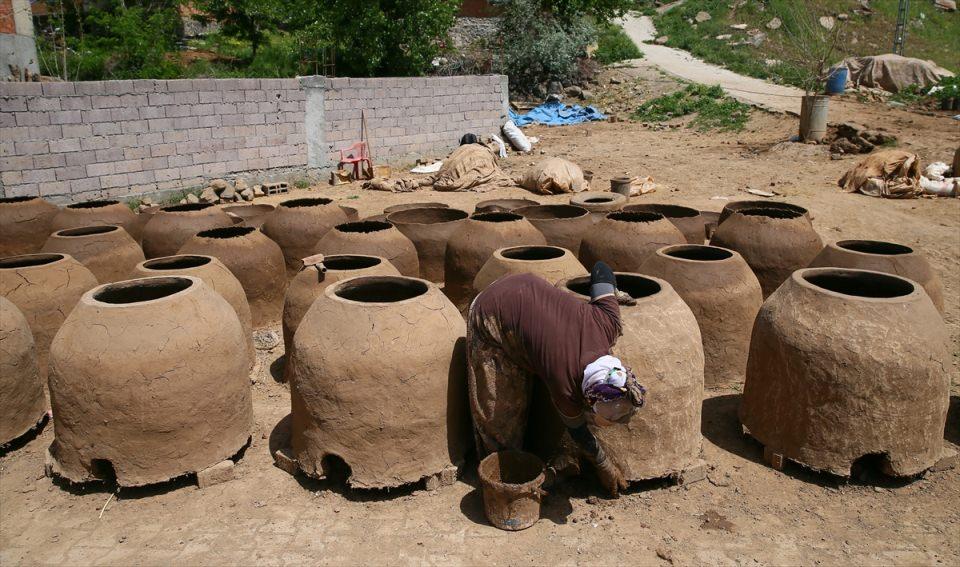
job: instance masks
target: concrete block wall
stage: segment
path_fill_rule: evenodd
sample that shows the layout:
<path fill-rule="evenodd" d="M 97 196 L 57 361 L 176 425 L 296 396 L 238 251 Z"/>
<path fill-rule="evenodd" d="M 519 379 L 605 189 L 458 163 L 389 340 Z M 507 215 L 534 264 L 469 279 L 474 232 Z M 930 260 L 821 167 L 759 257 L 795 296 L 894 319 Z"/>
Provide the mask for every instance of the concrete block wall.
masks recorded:
<path fill-rule="evenodd" d="M 307 125 L 309 164 L 314 167 L 334 166 L 339 154 L 336 150 L 344 148 L 361 139 L 361 121 L 365 118 L 368 138 L 376 161 L 401 162 L 429 154 L 439 156 L 458 145 L 461 135 L 468 133 L 485 134 L 497 132 L 507 118 L 508 106 L 507 77 L 502 75 L 402 78 L 341 78 L 305 77 L 300 80 L 307 92 Z"/>
<path fill-rule="evenodd" d="M 131 196 L 195 187 L 212 178 L 254 170 L 306 165 L 306 145 L 304 135 L 304 93 L 296 79 L 204 79 L 196 80 L 145 80 L 88 82 L 0 83 L 0 179 L 5 197 L 40 195 L 60 202 Z"/>
<path fill-rule="evenodd" d="M 59 202 L 134 196 L 202 186 L 212 178 L 243 176 L 263 179 L 292 170 L 336 167 L 337 150 L 359 140 L 362 110 L 376 162 L 395 163 L 425 155 L 441 156 L 456 145 L 465 132 L 484 134 L 497 131 L 506 119 L 508 99 L 506 76 L 492 75 L 459 77 L 347 79 L 343 78 L 147 80 L 90 82 L 0 83 L 0 197 L 38 195 Z"/>

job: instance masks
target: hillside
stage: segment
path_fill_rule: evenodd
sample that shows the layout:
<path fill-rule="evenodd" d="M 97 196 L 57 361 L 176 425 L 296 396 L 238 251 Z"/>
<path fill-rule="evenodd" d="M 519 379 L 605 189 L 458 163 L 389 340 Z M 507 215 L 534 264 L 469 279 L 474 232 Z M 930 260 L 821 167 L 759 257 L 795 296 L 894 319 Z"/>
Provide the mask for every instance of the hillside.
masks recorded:
<path fill-rule="evenodd" d="M 843 26 L 843 42 L 833 60 L 853 55 L 873 55 L 890 52 L 892 48 L 898 4 L 898 0 L 875 0 L 863 3 L 853 0 L 810 0 L 801 3 L 790 0 L 688 0 L 683 4 L 654 19 L 660 35 L 668 37 L 667 45 L 686 50 L 709 62 L 722 65 L 736 72 L 781 83 L 802 86 L 803 74 L 799 66 L 808 48 L 804 41 L 796 39 L 800 20 L 814 21 L 821 16 L 833 16 L 837 25 Z M 933 0 L 914 0 L 911 4 L 910 17 L 904 55 L 934 61 L 941 66 L 960 73 L 960 12 L 946 13 L 933 7 Z M 697 24 L 694 17 L 701 11 L 709 13 L 712 19 Z M 776 17 L 782 22 L 778 29 L 770 29 L 767 25 Z M 873 12 L 865 13 L 860 4 L 868 4 Z M 844 13 L 850 18 L 842 22 L 836 17 Z M 757 31 L 765 35 L 758 39 Z"/>

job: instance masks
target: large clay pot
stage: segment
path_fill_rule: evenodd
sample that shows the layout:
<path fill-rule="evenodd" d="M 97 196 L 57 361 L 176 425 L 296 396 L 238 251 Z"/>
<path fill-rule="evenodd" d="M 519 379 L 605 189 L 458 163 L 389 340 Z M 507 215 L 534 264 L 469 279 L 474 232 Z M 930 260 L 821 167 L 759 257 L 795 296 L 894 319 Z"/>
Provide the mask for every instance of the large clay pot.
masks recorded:
<path fill-rule="evenodd" d="M 807 267 L 824 246 L 808 218 L 799 212 L 782 209 L 754 209 L 747 208 L 735 212 L 719 225 L 711 241 L 711 245 L 728 248 L 741 254 L 758 278 L 765 298 L 772 294 L 795 270 Z"/>
<path fill-rule="evenodd" d="M 364 488 L 387 488 L 415 482 L 462 462 L 468 433 L 465 385 L 465 325 L 461 316 L 437 286 L 425 280 L 392 276 L 368 276 L 344 280 L 328 287 L 308 311 L 295 334 L 291 373 L 292 448 L 300 469 L 310 476 L 324 476 L 331 457 L 338 457 L 350 467 L 349 486 Z"/>
<path fill-rule="evenodd" d="M 395 226 L 415 244 L 419 260 L 421 277 L 436 283 L 444 282 L 444 266 L 447 244 L 452 235 L 463 225 L 469 214 L 462 210 L 445 208 L 420 208 L 392 212 L 387 217 L 387 221 Z"/>
<path fill-rule="evenodd" d="M 197 255 L 178 255 L 147 260 L 137 265 L 128 277 L 132 279 L 148 277 L 169 276 L 192 276 L 201 279 L 205 284 L 218 293 L 234 308 L 246 338 L 247 350 L 251 365 L 255 358 L 251 311 L 244 291 L 239 281 L 226 266 L 213 256 Z"/>
<path fill-rule="evenodd" d="M 38 368 L 35 344 L 27 321 L 16 305 L 0 295 L 0 447 L 28 432 L 36 425 L 46 411 L 47 407 L 43 386 Z"/>
<path fill-rule="evenodd" d="M 325 271 L 320 272 L 316 266 L 306 267 L 291 280 L 285 296 L 283 312 L 282 330 L 287 362 L 291 359 L 294 335 L 303 317 L 315 301 L 327 287 L 342 280 L 362 276 L 397 276 L 402 275 L 391 263 L 380 257 L 361 255 L 331 255 L 324 258 L 323 266 Z M 285 378 L 287 379 L 292 365 L 287 364 L 285 368 Z"/>
<path fill-rule="evenodd" d="M 617 287 L 638 300 L 635 306 L 620 306 L 623 333 L 611 352 L 634 371 L 640 382 L 647 390 L 646 403 L 627 424 L 598 428 L 594 431 L 629 481 L 674 476 L 699 462 L 701 451 L 701 411 L 703 391 L 704 359 L 700 333 L 696 318 L 681 298 L 666 281 L 636 274 L 617 273 Z M 560 287 L 578 295 L 585 301 L 589 300 L 589 276 L 562 282 Z"/>
<path fill-rule="evenodd" d="M 412 203 L 399 204 L 385 207 L 382 214 L 370 216 L 361 220 L 381 221 L 385 221 L 387 216 L 394 212 L 423 208 L 449 208 L 448 204 L 437 202 L 416 202 Z"/>
<path fill-rule="evenodd" d="M 275 212 L 271 214 L 262 227 L 262 231 L 279 245 L 284 255 L 288 279 L 294 277 L 302 266 L 302 259 L 313 254 L 314 245 L 333 227 L 348 221 L 346 213 L 329 198 L 301 198 L 281 202 Z"/>
<path fill-rule="evenodd" d="M 493 199 L 481 201 L 476 204 L 474 211 L 476 213 L 503 212 L 511 212 L 519 208 L 539 205 L 540 203 L 534 200 L 517 198 L 518 199 Z"/>
<path fill-rule="evenodd" d="M 570 198 L 570 204 L 576 206 L 582 207 L 590 212 L 595 223 L 598 222 L 604 218 L 608 213 L 621 210 L 628 201 L 627 197 L 618 193 L 593 191 L 588 191 L 575 194 Z"/>
<path fill-rule="evenodd" d="M 686 243 L 685 237 L 673 224 L 658 213 L 646 212 L 611 212 L 585 236 L 581 245 L 579 257 L 584 266 L 591 267 L 598 261 L 605 261 L 614 271 L 636 272 L 641 264 L 663 246 Z"/>
<path fill-rule="evenodd" d="M 520 215 L 508 212 L 474 213 L 451 238 L 447 248 L 445 262 L 444 292 L 462 313 L 466 310 L 475 295 L 473 285 L 476 275 L 497 249 L 522 245 L 546 245 L 546 239 L 536 228 Z"/>
<path fill-rule="evenodd" d="M 328 232 L 315 246 L 314 252 L 326 255 L 356 254 L 380 257 L 388 260 L 404 276 L 418 277 L 420 270 L 417 249 L 411 241 L 393 225 L 384 221 L 359 221 L 341 224 Z"/>
<path fill-rule="evenodd" d="M 806 208 L 788 203 L 776 201 L 756 200 L 745 200 L 731 202 L 725 205 L 721 211 L 717 222 L 718 226 L 722 223 L 734 213 L 744 209 L 760 208 L 784 210 L 798 213 L 812 220 L 810 216 L 809 212 Z"/>
<path fill-rule="evenodd" d="M 132 268 L 145 259 L 142 250 L 135 240 L 120 226 L 101 225 L 61 230 L 51 234 L 41 252 L 68 254 L 88 268 L 101 283 L 108 283 L 127 279 Z"/>
<path fill-rule="evenodd" d="M 756 316 L 763 301 L 762 292 L 758 280 L 744 260 L 738 253 L 722 248 L 700 245 L 677 245 L 661 248 L 640 266 L 641 273 L 666 280 L 690 308 L 697 320 L 701 332 L 705 359 L 704 381 L 707 387 L 727 386 L 743 382 L 745 374 L 751 334 Z"/>
<path fill-rule="evenodd" d="M 761 307 L 753 332 L 740 417 L 742 423 L 770 454 L 778 454 L 809 467 L 848 477 L 852 465 L 863 456 L 882 455 L 885 473 L 897 476 L 916 476 L 937 462 L 941 455 L 950 389 L 948 332 L 933 303 L 920 286 L 911 281 L 884 273 L 834 268 L 812 268 L 795 271 Z"/>
<path fill-rule="evenodd" d="M 569 250 L 551 246 L 516 246 L 496 250 L 480 270 L 474 280 L 474 293 L 478 293 L 502 277 L 515 274 L 526 273 L 537 275 L 553 285 L 558 281 L 588 273 L 584 267 Z"/>
<path fill-rule="evenodd" d="M 80 263 L 68 255 L 60 254 L 31 254 L 0 259 L 0 294 L 16 305 L 28 321 L 36 347 L 41 378 L 45 381 L 47 374 L 47 360 L 51 342 L 64 321 L 84 293 L 98 284 L 96 277 Z"/>
<path fill-rule="evenodd" d="M 51 223 L 51 232 L 72 228 L 101 225 L 114 225 L 121 226 L 137 241 L 141 236 L 137 219 L 137 215 L 125 204 L 115 200 L 96 200 L 67 205 L 60 210 Z"/>
<path fill-rule="evenodd" d="M 269 215 L 275 211 L 276 207 L 275 205 L 263 203 L 264 204 L 254 204 L 232 205 L 223 207 L 223 211 L 237 224 L 242 224 L 249 227 L 260 228 L 264 224 Z"/>
<path fill-rule="evenodd" d="M 132 227 L 133 233 L 139 235 L 136 239 L 138 243 L 142 245 L 143 235 L 146 225 L 161 208 L 161 205 L 151 205 L 140 210 Z"/>
<path fill-rule="evenodd" d="M 624 207 L 624 212 L 651 212 L 661 214 L 677 228 L 684 236 L 687 242 L 691 244 L 704 244 L 706 231 L 704 218 L 699 210 L 684 206 L 664 204 L 638 204 Z"/>
<path fill-rule="evenodd" d="M 182 276 L 146 278 L 104 285 L 85 293 L 63 325 L 52 345 L 49 380 L 56 438 L 50 448 L 53 472 L 76 483 L 114 476 L 119 486 L 141 486 L 203 470 L 235 455 L 248 442 L 253 424 L 251 393 L 246 358 L 236 354 L 245 350 L 246 339 L 233 307 L 199 278 Z"/>
<path fill-rule="evenodd" d="M 50 233 L 53 219 L 59 212 L 59 208 L 43 199 L 38 197 L 12 197 L 10 198 L 0 198 L 0 257 L 34 253 L 40 250 Z"/>
<path fill-rule="evenodd" d="M 200 231 L 185 243 L 177 254 L 197 254 L 213 256 L 222 262 L 233 274 L 243 287 L 250 308 L 253 328 L 260 328 L 277 322 L 282 318 L 283 300 L 287 285 L 282 251 L 276 243 L 256 229 L 244 225 Z"/>
<path fill-rule="evenodd" d="M 233 226 L 233 221 L 223 210 L 209 203 L 198 203 L 168 206 L 160 209 L 146 225 L 142 242 L 146 258 L 154 258 L 175 255 L 186 242 L 200 231 Z"/>
<path fill-rule="evenodd" d="M 545 237 L 549 245 L 567 249 L 575 255 L 579 254 L 580 245 L 586 231 L 594 225 L 592 218 L 589 212 L 581 207 L 569 205 L 539 205 L 515 209 L 514 212 L 523 216 L 533 224 Z"/>
<path fill-rule="evenodd" d="M 943 283 L 925 256 L 906 245 L 890 242 L 867 240 L 843 240 L 826 245 L 811 263 L 809 267 L 836 267 L 876 271 L 900 276 L 915 281 L 922 286 L 940 313 L 944 314 Z"/>

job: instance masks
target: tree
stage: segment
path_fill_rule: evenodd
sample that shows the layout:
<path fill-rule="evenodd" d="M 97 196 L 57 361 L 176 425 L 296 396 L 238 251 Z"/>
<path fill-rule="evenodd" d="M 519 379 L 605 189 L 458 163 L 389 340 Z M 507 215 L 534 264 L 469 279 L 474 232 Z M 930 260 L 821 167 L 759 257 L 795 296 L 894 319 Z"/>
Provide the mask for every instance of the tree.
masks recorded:
<path fill-rule="evenodd" d="M 193 17 L 204 23 L 215 22 L 220 24 L 222 33 L 251 42 L 251 59 L 255 57 L 268 32 L 276 30 L 279 22 L 289 13 L 290 6 L 282 0 L 196 0 L 192 5 L 201 12 Z M 294 7 L 299 3 L 291 2 Z"/>

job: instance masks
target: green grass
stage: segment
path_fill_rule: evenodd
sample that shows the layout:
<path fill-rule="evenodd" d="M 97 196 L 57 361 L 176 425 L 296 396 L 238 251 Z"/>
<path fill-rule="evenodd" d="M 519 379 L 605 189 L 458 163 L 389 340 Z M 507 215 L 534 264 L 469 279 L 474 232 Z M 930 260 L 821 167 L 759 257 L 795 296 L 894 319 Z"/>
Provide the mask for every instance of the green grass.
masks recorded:
<path fill-rule="evenodd" d="M 750 117 L 751 107 L 725 96 L 721 87 L 692 84 L 682 90 L 653 99 L 642 104 L 633 114 L 633 118 L 645 122 L 662 122 L 690 115 L 697 114 L 688 126 L 702 132 L 715 130 L 724 131 L 742 131 Z"/>
<path fill-rule="evenodd" d="M 643 58 L 643 54 L 640 50 L 620 27 L 612 24 L 604 24 L 598 28 L 598 46 L 593 57 L 602 64 L 609 64 L 627 60 Z"/>
<path fill-rule="evenodd" d="M 790 40 L 797 28 L 798 5 L 808 5 L 816 16 L 848 13 L 851 19 L 844 25 L 845 40 L 830 64 L 848 56 L 874 55 L 891 51 L 898 0 L 875 0 L 870 4 L 876 12 L 870 16 L 860 16 L 851 11 L 857 4 L 844 0 L 809 0 L 801 4 L 791 0 L 750 0 L 733 11 L 730 0 L 688 0 L 685 4 L 655 18 L 658 33 L 669 37 L 668 45 L 685 50 L 711 63 L 721 65 L 741 74 L 802 87 L 807 76 L 802 63 L 809 50 L 803 41 Z M 960 17 L 934 9 L 931 2 L 912 2 L 911 19 L 904 51 L 905 56 L 929 59 L 955 72 L 960 70 Z M 746 31 L 731 29 L 731 24 L 747 24 L 747 30 L 755 29 L 767 34 L 766 40 L 758 47 L 751 44 L 730 45 L 750 39 Z M 700 10 L 711 14 L 712 19 L 694 26 L 689 23 Z M 777 30 L 769 30 L 764 26 L 775 16 L 780 17 L 784 24 Z M 734 36 L 728 40 L 715 39 L 726 34 Z"/>

